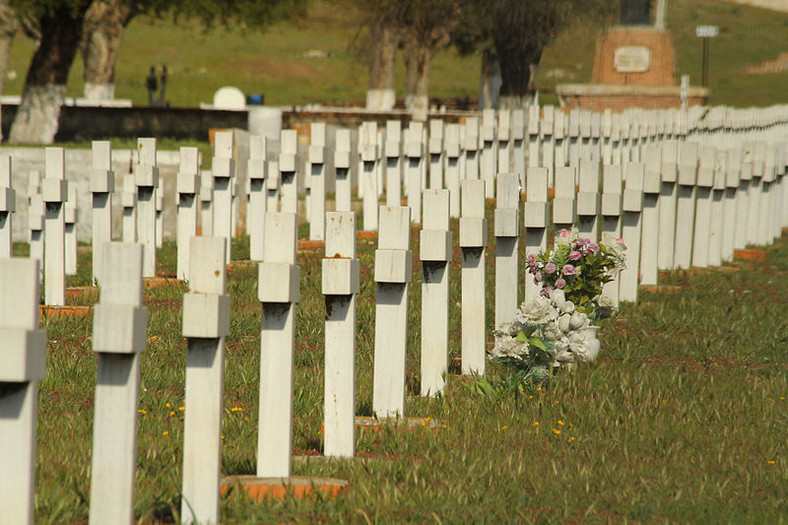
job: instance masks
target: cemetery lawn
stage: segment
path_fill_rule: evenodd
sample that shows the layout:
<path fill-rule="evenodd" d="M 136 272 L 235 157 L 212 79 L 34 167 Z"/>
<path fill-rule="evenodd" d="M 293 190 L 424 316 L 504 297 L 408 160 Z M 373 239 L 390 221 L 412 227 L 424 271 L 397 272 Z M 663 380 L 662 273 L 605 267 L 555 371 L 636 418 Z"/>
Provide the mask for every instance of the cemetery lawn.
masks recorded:
<path fill-rule="evenodd" d="M 680 293 L 642 293 L 639 304 L 623 306 L 618 316 L 603 322 L 601 359 L 560 374 L 548 385 L 531 390 L 506 390 L 506 370 L 489 362 L 487 383 L 457 376 L 459 365 L 453 361 L 444 398 L 419 399 L 420 275 L 417 232 L 413 231 L 414 273 L 410 291 L 407 415 L 431 418 L 420 428 L 358 431 L 355 460 L 327 460 L 321 457 L 324 305 L 320 285 L 321 249 L 299 250 L 302 289 L 296 324 L 293 442 L 293 474 L 348 479 L 350 491 L 336 499 L 290 500 L 253 503 L 236 492 L 221 500 L 222 523 L 298 522 L 462 522 L 466 521 L 615 522 L 726 522 L 777 523 L 788 519 L 788 239 L 787 235 L 768 248 L 766 262 L 739 262 L 706 271 L 670 272 L 662 281 L 680 287 Z M 91 348 L 91 318 L 52 318 L 41 321 L 49 336 L 47 377 L 40 385 L 36 474 L 36 521 L 42 523 L 85 523 L 89 510 L 91 441 L 96 358 Z M 148 345 L 143 355 L 139 415 L 135 515 L 143 524 L 179 520 L 184 411 L 201 407 L 184 407 L 186 345 L 181 335 L 181 305 L 185 284 L 146 290 Z M 236 266 L 228 277 L 232 301 L 231 332 L 227 338 L 222 460 L 223 474 L 254 474 L 257 430 L 260 308 L 257 298 L 257 273 L 253 267 Z M 358 300 L 357 363 L 357 414 L 371 416 L 375 286 L 372 274 L 375 239 L 358 239 L 362 288 Z M 451 263 L 450 358 L 458 358 L 460 334 L 459 252 Z M 159 275 L 173 275 L 175 268 L 175 244 L 166 241 L 158 256 Z M 89 283 L 90 251 L 80 248 L 80 275 L 70 278 L 71 287 Z M 493 244 L 488 249 L 488 327 L 493 322 Z M 232 256 L 242 259 L 248 256 L 248 244 L 236 239 Z"/>

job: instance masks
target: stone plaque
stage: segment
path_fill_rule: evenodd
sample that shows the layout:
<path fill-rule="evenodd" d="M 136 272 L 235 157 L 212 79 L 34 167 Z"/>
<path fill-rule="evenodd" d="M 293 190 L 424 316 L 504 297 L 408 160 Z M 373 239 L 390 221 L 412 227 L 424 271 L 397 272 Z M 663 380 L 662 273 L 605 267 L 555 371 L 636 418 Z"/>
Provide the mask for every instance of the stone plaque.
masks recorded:
<path fill-rule="evenodd" d="M 621 46 L 615 50 L 614 64 L 616 71 L 622 73 L 638 73 L 647 71 L 650 63 L 650 50 L 642 46 Z"/>

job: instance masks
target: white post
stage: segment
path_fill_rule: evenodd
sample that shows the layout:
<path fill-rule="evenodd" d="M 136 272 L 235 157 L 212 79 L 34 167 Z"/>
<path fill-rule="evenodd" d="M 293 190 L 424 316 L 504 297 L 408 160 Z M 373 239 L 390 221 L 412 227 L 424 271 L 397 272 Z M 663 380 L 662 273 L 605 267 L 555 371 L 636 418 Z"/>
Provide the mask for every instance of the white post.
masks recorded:
<path fill-rule="evenodd" d="M 531 105 L 528 109 L 528 124 L 527 128 L 528 138 L 527 167 L 530 168 L 538 167 L 542 165 L 540 157 L 541 150 L 540 135 L 540 109 L 538 105 Z"/>
<path fill-rule="evenodd" d="M 568 138 L 568 157 L 567 155 L 568 166 L 577 167 L 579 163 L 580 153 L 580 109 L 576 107 L 569 113 Z"/>
<path fill-rule="evenodd" d="M 745 170 L 745 176 L 749 175 L 750 183 L 749 189 L 748 208 L 745 245 L 750 244 L 757 244 L 758 240 L 757 231 L 758 226 L 761 202 L 762 178 L 762 170 L 756 170 L 755 155 L 756 142 L 745 143 L 745 148 L 743 162 L 743 170 Z"/>
<path fill-rule="evenodd" d="M 279 160 L 269 160 L 267 164 L 267 175 L 265 183 L 266 193 L 266 213 L 264 217 L 267 217 L 267 213 L 276 213 L 281 211 L 280 197 L 281 181 L 281 174 L 279 168 Z"/>
<path fill-rule="evenodd" d="M 398 120 L 389 120 L 386 124 L 386 139 L 384 150 L 386 161 L 386 200 L 387 206 L 398 206 L 401 204 L 402 194 L 401 190 L 402 186 L 401 140 L 401 122 Z"/>
<path fill-rule="evenodd" d="M 462 216 L 459 222 L 459 245 L 462 251 L 461 270 L 461 353 L 462 371 L 464 375 L 476 374 L 483 375 L 485 370 L 486 345 L 485 324 L 486 313 L 485 309 L 486 297 L 486 267 L 485 252 L 487 241 L 487 222 L 485 216 L 485 199 L 484 180 L 463 180 L 462 185 Z"/>
<path fill-rule="evenodd" d="M 285 213 L 295 213 L 298 220 L 297 165 L 297 154 L 298 136 L 296 130 L 282 130 L 280 136 L 279 170 L 280 178 L 281 206 L 281 211 Z"/>
<path fill-rule="evenodd" d="M 189 244 L 189 292 L 183 296 L 183 336 L 187 338 L 183 467 L 183 479 L 181 509 L 181 522 L 219 524 L 219 482 L 221 471 L 221 425 L 223 401 L 224 352 L 225 338 L 229 334 L 230 297 L 226 292 L 225 240 L 219 237 L 192 237 Z"/>
<path fill-rule="evenodd" d="M 692 257 L 695 211 L 696 186 L 698 166 L 698 144 L 694 142 L 680 142 L 678 173 L 678 185 L 674 258 L 674 267 L 680 269 L 689 269 L 692 264 Z"/>
<path fill-rule="evenodd" d="M 520 214 L 519 205 L 520 199 L 519 176 L 515 173 L 499 173 L 497 182 L 498 186 L 496 207 L 494 211 L 494 232 L 496 245 L 495 258 L 495 326 L 498 327 L 513 320 L 515 312 L 518 306 L 518 255 Z"/>
<path fill-rule="evenodd" d="M 408 129 L 408 139 L 406 145 L 405 155 L 407 159 L 406 163 L 406 176 L 408 188 L 407 200 L 407 204 L 411 209 L 411 220 L 417 224 L 421 224 L 421 178 L 423 155 L 421 140 L 422 129 L 423 125 L 419 122 L 411 122 Z"/>
<path fill-rule="evenodd" d="M 30 194 L 28 213 L 28 225 L 30 232 L 30 259 L 38 261 L 38 266 L 40 277 L 43 278 L 44 253 L 44 228 L 45 206 L 40 193 Z"/>
<path fill-rule="evenodd" d="M 325 168 L 324 162 L 326 141 L 326 125 L 322 123 L 311 123 L 311 142 L 308 159 L 310 168 L 309 172 L 311 184 L 310 198 L 311 202 L 310 223 L 310 241 L 323 241 L 325 237 Z"/>
<path fill-rule="evenodd" d="M 45 204 L 45 269 L 45 305 L 65 305 L 65 223 L 64 202 L 67 196 L 68 185 L 65 179 L 65 171 L 64 150 L 60 148 L 45 148 L 46 176 L 43 181 L 42 190 L 42 197 Z"/>
<path fill-rule="evenodd" d="M 465 179 L 480 179 L 478 148 L 479 150 L 479 122 L 477 117 L 468 117 L 465 122 L 464 130 L 465 134 L 463 146 L 465 153 Z"/>
<path fill-rule="evenodd" d="M 445 129 L 446 169 L 445 176 L 447 189 L 450 191 L 450 217 L 455 218 L 460 218 L 460 182 L 461 184 L 459 160 L 461 155 L 460 146 L 460 124 L 448 124 Z"/>
<path fill-rule="evenodd" d="M 263 261 L 259 266 L 258 297 L 262 305 L 259 418 L 257 457 L 257 477 L 290 477 L 292 443 L 293 361 L 295 306 L 300 298 L 300 268 L 296 266 L 297 228 L 297 216 L 293 213 L 272 213 L 268 212 L 265 221 L 265 244 Z"/>
<path fill-rule="evenodd" d="M 361 177 L 363 181 L 363 231 L 378 231 L 378 202 L 377 174 L 376 169 L 378 157 L 377 144 L 377 124 L 373 122 L 364 122 L 359 130 L 360 136 L 359 140 L 361 165 L 362 170 Z M 416 188 L 411 188 L 411 192 L 418 193 L 420 186 L 420 177 Z M 420 141 L 420 134 L 416 139 Z"/>
<path fill-rule="evenodd" d="M 601 160 L 602 164 L 612 164 L 613 155 L 612 142 L 612 111 L 610 108 L 606 108 L 603 113 L 601 124 L 601 132 L 602 136 L 601 143 Z"/>
<path fill-rule="evenodd" d="M 452 258 L 452 236 L 449 219 L 450 190 L 430 189 L 424 192 L 424 223 L 420 235 L 420 255 L 423 271 L 421 317 L 421 396 L 443 395 L 448 364 L 449 312 L 449 263 Z"/>
<path fill-rule="evenodd" d="M 536 255 L 547 247 L 547 227 L 550 223 L 550 213 L 548 201 L 548 173 L 546 168 L 528 168 L 527 172 L 526 199 L 524 206 L 524 225 L 526 230 L 525 243 L 525 256 Z M 539 295 L 541 288 L 526 271 L 525 276 L 525 302 L 530 301 Z"/>
<path fill-rule="evenodd" d="M 697 190 L 692 257 L 692 266 L 705 267 L 709 264 L 708 258 L 709 236 L 711 229 L 711 216 L 712 188 L 714 184 L 714 172 L 715 148 L 703 145 L 700 149 L 700 159 L 696 184 Z"/>
<path fill-rule="evenodd" d="M 249 179 L 249 203 L 247 215 L 247 221 L 250 238 L 250 261 L 262 261 L 264 248 L 264 225 L 266 209 L 266 194 L 267 154 L 266 150 L 267 142 L 266 136 L 254 135 L 250 136 L 249 157 L 247 170 Z"/>
<path fill-rule="evenodd" d="M 513 171 L 517 173 L 512 167 L 511 156 L 512 152 L 511 139 L 512 134 L 511 127 L 511 117 L 512 113 L 510 110 L 502 109 L 498 111 L 498 128 L 497 139 L 498 143 L 497 164 L 499 172 L 509 172 Z M 519 172 L 520 184 L 524 185 L 523 177 L 525 173 Z"/>
<path fill-rule="evenodd" d="M 146 344 L 147 309 L 142 306 L 143 246 L 138 243 L 105 243 L 102 247 L 102 267 L 113 270 L 105 272 L 100 294 L 100 303 L 94 306 L 93 348 L 97 355 L 97 375 L 94 407 L 90 502 L 90 524 L 121 523 L 132 523 L 135 486 L 137 413 L 140 379 L 140 358 Z"/>
<path fill-rule="evenodd" d="M 139 138 L 138 142 L 137 161 L 134 166 L 135 183 L 137 188 L 136 211 L 136 229 L 137 239 L 143 246 L 144 258 L 143 277 L 154 277 L 156 272 L 156 194 L 159 183 L 159 171 L 156 158 L 156 138 Z"/>
<path fill-rule="evenodd" d="M 526 149 L 524 144 L 525 134 L 525 113 L 523 109 L 516 109 L 512 111 L 511 124 L 512 129 L 511 134 L 512 143 L 513 171 L 521 175 L 521 183 L 525 184 L 526 160 Z"/>
<path fill-rule="evenodd" d="M 77 272 L 77 241 L 76 224 L 78 219 L 77 196 L 76 186 L 70 185 L 68 189 L 68 196 L 64 210 L 64 236 L 65 250 L 64 267 L 66 275 L 75 275 Z"/>
<path fill-rule="evenodd" d="M 712 197 L 710 219 L 710 226 L 708 240 L 708 257 L 707 261 L 710 266 L 720 266 L 722 263 L 722 250 L 724 231 L 724 220 L 723 211 L 726 182 L 726 172 L 727 152 L 718 148 L 715 153 L 714 172 L 714 183 Z"/>
<path fill-rule="evenodd" d="M 578 232 L 581 237 L 588 238 L 595 242 L 599 239 L 599 222 L 598 217 L 600 209 L 600 165 L 598 160 L 581 160 L 579 170 L 579 189 L 577 195 L 577 214 Z"/>
<path fill-rule="evenodd" d="M 191 239 L 197 235 L 197 196 L 200 186 L 199 149 L 195 147 L 180 147 L 180 159 L 176 182 L 177 198 L 177 228 L 176 233 L 177 255 L 177 278 L 183 280 L 188 279 L 190 274 L 190 256 L 191 250 L 189 246 Z"/>
<path fill-rule="evenodd" d="M 200 178 L 201 182 L 200 191 L 200 212 L 201 236 L 213 236 L 213 175 L 210 170 L 202 170 Z"/>
<path fill-rule="evenodd" d="M 213 221 L 212 236 L 224 238 L 227 248 L 225 254 L 227 265 L 231 260 L 231 241 L 233 237 L 232 224 L 232 182 L 235 176 L 235 162 L 233 158 L 233 142 L 234 136 L 232 131 L 221 131 L 214 134 L 214 155 L 212 159 L 213 194 Z"/>
<path fill-rule="evenodd" d="M 750 198 L 752 174 L 752 164 L 745 162 L 746 157 L 744 151 L 735 149 L 730 152 L 739 158 L 733 164 L 740 166 L 740 179 L 738 189 L 736 195 L 736 227 L 734 245 L 734 249 L 744 249 L 748 241 L 748 232 L 747 228 L 749 215 Z M 729 166 L 731 165 L 729 158 Z"/>
<path fill-rule="evenodd" d="M 611 116 L 611 159 L 610 164 L 622 164 L 622 153 L 623 147 L 622 143 L 621 122 L 621 113 L 616 113 Z"/>
<path fill-rule="evenodd" d="M 92 194 L 92 278 L 94 283 L 102 281 L 101 264 L 102 244 L 112 240 L 112 194 L 115 188 L 115 177 L 112 168 L 112 154 L 111 141 L 92 141 L 92 169 L 90 179 L 90 190 Z"/>
<path fill-rule="evenodd" d="M 580 112 L 579 131 L 579 144 L 577 162 L 574 166 L 576 170 L 575 173 L 578 177 L 579 160 L 592 160 L 592 155 L 591 151 L 592 147 L 592 117 L 590 111 L 584 110 Z"/>
<path fill-rule="evenodd" d="M 610 235 L 615 239 L 620 238 L 621 234 L 622 194 L 622 164 L 617 164 L 603 165 L 603 181 L 602 204 L 602 233 Z M 616 275 L 613 280 L 603 285 L 603 293 L 613 301 L 617 308 L 619 304 L 620 275 Z"/>
<path fill-rule="evenodd" d="M 481 177 L 486 183 L 487 198 L 495 198 L 495 180 L 498 172 L 496 167 L 497 153 L 494 148 L 495 134 L 495 109 L 483 109 L 480 137 L 481 141 L 481 161 L 480 163 Z"/>
<path fill-rule="evenodd" d="M 596 112 L 591 114 L 591 119 L 590 123 L 591 127 L 590 132 L 591 132 L 590 147 L 590 159 L 596 161 L 601 161 L 601 114 Z"/>
<path fill-rule="evenodd" d="M 410 243 L 410 220 L 411 207 L 380 207 L 380 226 L 378 248 L 375 253 L 375 280 L 377 284 L 376 306 L 373 393 L 373 413 L 379 418 L 386 418 L 404 416 L 405 386 L 405 371 L 407 336 L 407 293 L 412 271 L 412 253 L 409 249 Z M 417 192 L 419 187 L 411 187 L 411 192 Z"/>
<path fill-rule="evenodd" d="M 36 442 L 37 383 L 45 378 L 47 347 L 46 332 L 39 330 L 39 262 L 34 260 L 5 258 L 0 260 L 0 336 L 3 341 L 3 348 L 0 354 L 0 465 L 0 522 L 10 524 L 33 524 Z"/>
<path fill-rule="evenodd" d="M 428 147 L 430 161 L 429 166 L 429 189 L 444 189 L 444 124 L 443 120 L 437 119 L 430 120 L 430 129 Z"/>
<path fill-rule="evenodd" d="M 156 217 L 155 221 L 156 233 L 156 247 L 161 248 L 163 244 L 163 226 L 164 196 L 163 191 L 157 188 L 156 195 Z"/>
<path fill-rule="evenodd" d="M 16 195 L 12 185 L 12 158 L 8 155 L 0 155 L 0 259 L 5 258 L 10 258 L 13 252 L 12 248 L 13 244 L 12 240 L 13 236 L 12 215 L 15 210 Z"/>
<path fill-rule="evenodd" d="M 351 188 L 350 159 L 350 130 L 345 129 L 341 129 L 336 131 L 335 140 L 335 146 L 336 148 L 334 157 L 335 177 L 335 210 L 347 212 L 351 211 Z"/>
<path fill-rule="evenodd" d="M 638 282 L 640 267 L 643 197 L 644 163 L 630 162 L 626 167 L 625 187 L 622 202 L 622 236 L 627 249 L 627 264 L 620 274 L 620 280 L 619 301 L 637 302 L 638 292 Z"/>
<path fill-rule="evenodd" d="M 577 166 L 564 167 L 556 168 L 555 181 L 555 197 L 553 201 L 553 222 L 555 226 L 555 233 L 562 229 L 570 230 L 575 220 L 576 207 L 575 192 L 576 174 Z"/>
<path fill-rule="evenodd" d="M 658 250 L 658 269 L 669 270 L 674 269 L 674 253 L 676 222 L 677 191 L 676 186 L 677 178 L 678 142 L 674 139 L 662 141 L 661 186 L 659 200 L 659 227 Z"/>
<path fill-rule="evenodd" d="M 568 116 L 560 110 L 554 116 L 555 159 L 554 164 L 554 169 L 558 167 L 563 167 L 567 165 L 567 158 L 568 142 L 566 137 L 567 125 L 566 125 Z M 554 179 L 554 172 L 548 172 L 548 184 L 552 188 Z"/>
<path fill-rule="evenodd" d="M 650 145 L 645 147 L 644 160 L 645 158 L 643 189 L 642 228 L 642 237 L 640 261 L 641 284 L 648 285 L 656 285 L 658 280 L 659 221 L 659 203 L 661 187 L 661 172 L 662 152 L 660 146 Z"/>
<path fill-rule="evenodd" d="M 356 235 L 355 214 L 351 212 L 327 212 L 325 256 L 322 262 L 322 291 L 325 297 L 325 381 L 324 404 L 324 456 L 353 458 L 355 447 L 355 382 L 356 296 L 359 291 L 359 261 L 356 257 Z"/>

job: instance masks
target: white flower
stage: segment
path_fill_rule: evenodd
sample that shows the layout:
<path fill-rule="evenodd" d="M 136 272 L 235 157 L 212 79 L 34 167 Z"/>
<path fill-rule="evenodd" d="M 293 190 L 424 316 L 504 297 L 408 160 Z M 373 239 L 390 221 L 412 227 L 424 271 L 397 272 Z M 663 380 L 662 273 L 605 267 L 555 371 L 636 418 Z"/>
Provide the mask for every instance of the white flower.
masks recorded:
<path fill-rule="evenodd" d="M 533 324 L 542 325 L 556 319 L 559 313 L 550 299 L 539 296 L 526 303 L 523 303 L 517 313 L 517 317 L 529 323 Z"/>

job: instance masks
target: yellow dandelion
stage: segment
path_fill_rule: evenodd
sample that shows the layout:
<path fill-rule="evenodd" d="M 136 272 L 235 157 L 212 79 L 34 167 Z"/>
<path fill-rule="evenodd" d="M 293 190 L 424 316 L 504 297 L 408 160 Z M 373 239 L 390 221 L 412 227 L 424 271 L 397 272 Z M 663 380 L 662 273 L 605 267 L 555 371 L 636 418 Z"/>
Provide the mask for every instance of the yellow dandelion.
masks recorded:
<path fill-rule="evenodd" d="M 183 411 L 185 410 L 185 406 L 180 406 L 179 409 L 179 411 Z"/>
<path fill-rule="evenodd" d="M 172 416 L 173 416 L 177 413 L 174 411 L 170 411 L 169 415 Z"/>
<path fill-rule="evenodd" d="M 561 430 L 559 429 L 553 428 L 552 431 L 554 434 L 559 435 L 561 434 Z"/>
<path fill-rule="evenodd" d="M 570 440 L 573 441 L 575 440 L 575 437 L 571 436 L 573 437 L 570 437 Z"/>
<path fill-rule="evenodd" d="M 443 430 L 444 429 L 448 429 L 448 427 L 445 423 L 444 425 L 442 425 Z"/>
<path fill-rule="evenodd" d="M 532 426 L 536 427 L 540 424 L 539 421 L 534 421 L 532 424 Z"/>
<path fill-rule="evenodd" d="M 771 465 L 775 464 L 775 460 L 767 460 L 767 463 Z"/>
<path fill-rule="evenodd" d="M 223 435 L 221 435 L 221 439 L 224 440 L 225 438 L 225 436 Z"/>
<path fill-rule="evenodd" d="M 162 435 L 165 436 L 167 436 L 169 433 L 169 431 L 163 431 Z"/>
<path fill-rule="evenodd" d="M 244 408 L 240 407 L 235 406 L 237 407 L 232 407 L 231 410 L 233 412 L 238 412 L 244 410 L 242 409 Z"/>
<path fill-rule="evenodd" d="M 143 415 L 147 414 L 147 411 L 143 409 L 138 409 L 138 413 Z"/>
<path fill-rule="evenodd" d="M 165 407 L 168 408 L 172 407 L 171 406 L 171 404 L 169 403 L 165 403 Z"/>
<path fill-rule="evenodd" d="M 539 387 L 538 386 L 537 391 L 541 391 L 542 389 L 543 388 Z"/>
<path fill-rule="evenodd" d="M 425 418 L 425 421 L 429 422 L 430 420 L 431 422 L 431 416 L 430 418 L 429 416 Z"/>
<path fill-rule="evenodd" d="M 558 425 L 563 426 L 564 426 L 564 422 L 562 420 L 558 420 L 557 423 Z"/>
<path fill-rule="evenodd" d="M 245 415 L 244 420 L 244 421 L 248 422 L 249 421 L 249 417 L 246 417 Z"/>
<path fill-rule="evenodd" d="M 508 429 L 508 425 L 503 425 L 501 428 L 501 430 L 506 430 Z"/>

